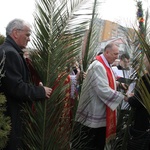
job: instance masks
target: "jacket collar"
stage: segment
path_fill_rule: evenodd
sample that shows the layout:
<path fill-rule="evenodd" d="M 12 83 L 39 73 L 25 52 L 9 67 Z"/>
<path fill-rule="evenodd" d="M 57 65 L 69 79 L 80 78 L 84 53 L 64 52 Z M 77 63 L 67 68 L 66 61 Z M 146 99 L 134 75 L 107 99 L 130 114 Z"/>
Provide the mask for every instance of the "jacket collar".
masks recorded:
<path fill-rule="evenodd" d="M 8 35 L 6 38 L 5 43 L 7 43 L 11 44 L 14 48 L 19 54 L 23 55 L 23 51 L 22 50 L 16 43 L 11 36 Z"/>
<path fill-rule="evenodd" d="M 103 54 L 99 55 L 101 56 L 104 62 L 109 69 L 110 67 L 110 66 L 108 62 Z"/>

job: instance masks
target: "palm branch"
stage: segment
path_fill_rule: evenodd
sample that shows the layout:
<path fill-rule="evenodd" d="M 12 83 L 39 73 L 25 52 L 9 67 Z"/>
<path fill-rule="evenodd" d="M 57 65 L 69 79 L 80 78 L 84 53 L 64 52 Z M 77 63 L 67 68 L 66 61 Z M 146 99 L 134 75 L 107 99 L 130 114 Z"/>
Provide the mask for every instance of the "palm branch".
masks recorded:
<path fill-rule="evenodd" d="M 133 40 L 129 42 L 130 45 L 130 43 L 134 45 L 134 48 L 132 53 L 133 55 L 131 67 L 132 67 L 134 71 L 131 77 L 136 80 L 136 84 L 138 85 L 138 92 L 140 93 L 140 97 L 143 99 L 138 99 L 141 103 L 147 110 L 150 114 L 150 104 L 149 102 L 150 98 L 150 94 L 143 81 L 142 82 L 142 77 L 145 72 L 145 66 L 143 60 L 144 62 L 144 55 L 146 55 L 148 59 L 149 63 L 150 61 L 150 44 L 148 38 L 149 40 L 149 30 L 148 15 L 149 15 L 147 10 L 146 15 L 145 24 L 143 25 L 144 24 L 139 25 L 138 30 L 135 26 L 134 29 L 134 33 L 133 33 L 135 36 L 131 38 L 132 37 L 128 37 L 128 39 L 132 39 Z M 134 119 L 134 110 L 132 109 L 130 109 L 129 113 L 126 117 L 126 113 L 122 115 L 122 118 L 127 120 L 123 121 L 125 122 L 118 122 L 118 126 L 122 126 L 122 128 L 118 131 L 116 139 L 114 143 L 113 144 L 113 149 L 116 150 L 126 150 L 126 145 L 128 138 L 128 126 L 133 123 L 132 122 Z M 150 83 L 149 78 L 147 78 L 147 82 Z M 142 30 L 140 29 L 139 31 L 139 29 L 142 25 Z M 126 124 L 125 125 L 125 126 L 122 125 Z"/>
<path fill-rule="evenodd" d="M 95 0 L 93 10 L 92 17 L 91 21 L 89 25 L 89 29 L 87 33 L 87 36 L 85 40 L 86 40 L 84 47 L 84 52 L 82 56 L 83 60 L 83 71 L 86 71 L 88 67 L 90 62 L 91 62 L 95 53 L 94 54 L 94 49 L 95 51 L 97 44 L 95 43 L 99 41 L 95 40 L 98 39 L 99 33 L 95 32 L 98 31 L 94 28 L 96 28 L 96 22 L 97 14 L 98 14 L 96 9 L 97 7 L 96 8 L 97 3 L 97 0 Z"/>
<path fill-rule="evenodd" d="M 136 69 L 136 74 L 135 78 L 137 78 L 137 83 L 140 88 L 139 93 L 140 91 L 140 97 L 143 99 L 140 102 L 144 105 L 149 113 L 150 115 L 150 105 L 149 101 L 150 97 L 150 93 L 149 93 L 147 88 L 144 84 L 142 80 L 140 80 L 145 73 L 146 65 L 145 67 L 144 61 L 145 57 L 144 56 L 146 55 L 148 59 L 148 62 L 150 62 L 150 46 L 149 37 L 150 33 L 149 22 L 149 14 L 148 9 L 145 13 L 145 25 L 143 22 L 142 29 L 138 30 L 134 29 L 137 36 L 139 42 L 137 48 L 135 52 L 135 58 L 132 64 L 132 65 L 135 71 Z M 147 82 L 150 83 L 149 79 L 147 77 Z M 139 80 L 142 82 L 138 82 Z"/>
<path fill-rule="evenodd" d="M 6 98 L 3 94 L 2 92 L 0 95 L 0 142 L 1 140 L 0 145 L 0 149 L 4 149 L 5 148 L 7 143 L 9 139 L 9 135 L 11 130 L 11 121 L 10 117 L 9 117 L 5 115 L 6 107 Z"/>
<path fill-rule="evenodd" d="M 70 85 L 64 83 L 69 81 L 68 77 L 69 73 L 68 68 L 70 68 L 70 64 L 75 58 L 81 54 L 82 42 L 87 28 L 91 18 L 86 16 L 92 16 L 92 12 L 88 11 L 96 8 L 96 2 L 92 8 L 90 4 L 85 6 L 85 0 L 40 0 L 36 2 L 36 12 L 34 16 L 35 20 L 34 26 L 35 30 L 33 38 L 33 45 L 36 49 L 31 56 L 33 65 L 34 65 L 38 73 L 43 84 L 53 88 L 53 92 L 50 99 L 37 102 L 34 103 L 34 112 L 28 104 L 25 105 L 24 111 L 26 114 L 26 119 L 24 120 L 25 126 L 25 132 L 24 141 L 26 149 L 39 150 L 58 150 L 62 149 L 66 150 L 69 149 L 69 140 L 71 132 L 71 125 L 69 116 L 70 106 L 70 102 L 66 94 L 67 91 Z M 80 8 L 88 10 L 85 14 L 80 12 Z M 80 7 L 84 5 L 84 8 Z"/>
<path fill-rule="evenodd" d="M 144 55 L 146 55 L 148 59 L 148 62 L 150 62 L 150 46 L 146 41 L 144 37 L 137 33 L 140 41 L 141 52 L 140 55 L 140 62 L 139 66 L 140 66 L 137 72 L 137 75 L 139 79 L 137 82 L 138 86 L 139 87 L 140 87 L 139 91 L 141 99 L 142 100 L 138 100 L 142 103 L 149 113 L 150 115 L 150 104 L 149 102 L 150 98 L 150 94 L 147 88 L 142 79 L 143 73 L 144 75 L 146 70 L 145 69 L 146 67 L 144 63 L 144 57 L 145 59 Z M 146 78 L 146 83 L 147 81 L 150 85 L 150 81 L 149 78 Z M 142 82 L 138 82 L 140 80 Z"/>

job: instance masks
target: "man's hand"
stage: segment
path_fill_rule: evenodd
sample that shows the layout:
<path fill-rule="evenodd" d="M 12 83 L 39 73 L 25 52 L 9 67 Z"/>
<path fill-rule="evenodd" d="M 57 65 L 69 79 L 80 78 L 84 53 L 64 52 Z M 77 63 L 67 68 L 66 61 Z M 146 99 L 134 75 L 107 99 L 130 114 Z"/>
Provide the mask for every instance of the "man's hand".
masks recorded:
<path fill-rule="evenodd" d="M 42 85 L 44 84 L 41 82 L 39 82 L 39 86 L 43 86 L 45 90 L 46 96 L 46 98 L 50 98 L 51 92 L 52 94 L 52 89 L 48 87 Z"/>
<path fill-rule="evenodd" d="M 44 86 L 45 91 L 46 95 L 46 98 L 50 98 L 51 92 L 52 94 L 52 89 L 48 87 L 46 87 Z"/>
<path fill-rule="evenodd" d="M 124 98 L 124 99 L 127 103 L 129 97 L 135 96 L 134 95 L 134 93 L 128 93 L 130 94 L 126 94 Z"/>

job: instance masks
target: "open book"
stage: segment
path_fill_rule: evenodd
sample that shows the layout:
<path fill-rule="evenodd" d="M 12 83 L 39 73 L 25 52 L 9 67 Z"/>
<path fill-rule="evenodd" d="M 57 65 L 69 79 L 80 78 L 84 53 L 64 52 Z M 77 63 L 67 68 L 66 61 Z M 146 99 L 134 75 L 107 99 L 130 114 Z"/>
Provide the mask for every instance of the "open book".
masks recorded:
<path fill-rule="evenodd" d="M 118 77 L 116 81 L 127 84 L 128 85 L 129 85 L 135 80 L 131 79 L 130 79 L 122 77 Z"/>

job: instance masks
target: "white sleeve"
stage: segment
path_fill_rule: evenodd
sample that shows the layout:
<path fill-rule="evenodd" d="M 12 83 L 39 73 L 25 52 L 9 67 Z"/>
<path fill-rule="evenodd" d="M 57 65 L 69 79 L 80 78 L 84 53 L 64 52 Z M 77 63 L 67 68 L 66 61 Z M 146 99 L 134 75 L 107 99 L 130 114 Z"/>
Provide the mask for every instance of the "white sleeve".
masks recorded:
<path fill-rule="evenodd" d="M 74 98 L 76 89 L 77 83 L 76 75 L 70 75 L 71 83 L 71 98 Z"/>
<path fill-rule="evenodd" d="M 91 79 L 88 79 L 91 83 L 90 82 L 91 86 L 96 93 L 96 94 L 99 98 L 102 101 L 113 110 L 115 110 L 119 104 L 120 104 L 124 97 L 125 96 L 121 93 L 117 91 L 112 89 L 113 88 L 110 88 L 106 70 L 102 64 L 98 62 L 99 63 L 95 63 L 95 66 L 93 65 L 90 70 L 89 68 L 88 74 Z"/>

